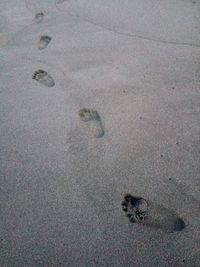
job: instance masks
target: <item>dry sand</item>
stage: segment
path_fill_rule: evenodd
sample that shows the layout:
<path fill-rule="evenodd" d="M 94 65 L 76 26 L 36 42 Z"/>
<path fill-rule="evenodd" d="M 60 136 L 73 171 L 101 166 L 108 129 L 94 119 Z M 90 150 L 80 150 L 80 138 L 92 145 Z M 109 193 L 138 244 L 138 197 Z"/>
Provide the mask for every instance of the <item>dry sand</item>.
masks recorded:
<path fill-rule="evenodd" d="M 200 219 L 199 215 L 200 207 L 200 94 L 200 2 L 187 0 L 86 0 L 51 1 L 31 0 L 0 0 L 0 123 L 0 169 L 0 206 L 1 210 L 0 231 L 0 267 L 26 266 L 75 266 L 152 267 L 199 266 L 200 256 Z M 129 222 L 122 210 L 121 202 L 125 193 L 140 196 L 177 213 L 185 222 L 186 228 L 180 232 L 167 233 L 159 229 Z M 97 139 L 88 122 L 80 121 L 79 112 L 82 108 L 96 110 L 100 117 L 104 135 Z M 32 78 L 37 70 L 44 70 L 54 82 L 48 80 L 47 76 Z M 52 39 L 47 45 L 41 42 L 41 36 L 48 36 Z M 44 13 L 42 17 L 34 15 Z"/>

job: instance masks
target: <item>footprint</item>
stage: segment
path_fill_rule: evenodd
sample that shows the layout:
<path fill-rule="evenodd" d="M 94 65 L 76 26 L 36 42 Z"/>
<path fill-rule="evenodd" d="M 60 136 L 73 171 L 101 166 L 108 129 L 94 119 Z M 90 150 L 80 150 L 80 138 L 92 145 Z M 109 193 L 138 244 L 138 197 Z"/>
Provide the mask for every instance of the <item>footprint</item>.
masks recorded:
<path fill-rule="evenodd" d="M 99 138 L 103 136 L 104 134 L 104 132 L 100 116 L 96 110 L 88 109 L 84 109 L 86 108 L 79 110 L 79 116 L 81 120 L 81 121 L 86 122 L 87 125 L 91 131 L 93 133 L 94 137 Z"/>
<path fill-rule="evenodd" d="M 161 229 L 167 232 L 181 231 L 185 228 L 185 224 L 183 220 L 172 210 L 170 210 L 161 205 L 152 202 L 141 197 L 137 197 L 133 196 L 130 194 L 126 194 L 122 203 L 122 208 L 126 215 L 129 219 L 129 221 L 133 223 L 137 223 L 142 225 L 152 227 L 157 229 Z"/>
<path fill-rule="evenodd" d="M 39 70 L 35 71 L 32 77 L 32 79 L 33 79 L 48 87 L 52 87 L 56 84 L 55 83 L 53 79 L 46 71 L 42 70 Z"/>
<path fill-rule="evenodd" d="M 50 42 L 52 38 L 50 36 L 46 35 L 42 35 L 40 38 L 38 46 L 38 49 L 41 50 L 46 48 Z"/>
<path fill-rule="evenodd" d="M 37 13 L 34 18 L 35 22 L 38 23 L 42 22 L 42 21 L 44 17 L 44 13 L 42 12 L 38 13 Z"/>

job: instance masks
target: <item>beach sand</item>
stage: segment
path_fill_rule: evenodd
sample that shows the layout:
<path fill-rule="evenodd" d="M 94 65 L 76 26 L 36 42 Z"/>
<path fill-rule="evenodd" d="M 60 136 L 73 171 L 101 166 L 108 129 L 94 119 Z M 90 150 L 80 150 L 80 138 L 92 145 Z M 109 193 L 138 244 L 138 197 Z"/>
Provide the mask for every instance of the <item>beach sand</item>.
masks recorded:
<path fill-rule="evenodd" d="M 200 78 L 200 2 L 185 0 L 148 0 L 69 0 L 47 1 L 31 0 L 21 1 L 1 0 L 0 7 L 0 123 L 0 197 L 1 201 L 0 240 L 0 267 L 26 266 L 74 266 L 153 267 L 198 266 L 200 259 L 200 153 Z M 140 223 L 130 223 L 121 206 L 125 193 L 141 197 L 153 203 L 153 216 L 165 213 L 165 209 L 180 217 L 185 222 L 185 229 L 168 233 L 160 227 L 154 227 Z"/>

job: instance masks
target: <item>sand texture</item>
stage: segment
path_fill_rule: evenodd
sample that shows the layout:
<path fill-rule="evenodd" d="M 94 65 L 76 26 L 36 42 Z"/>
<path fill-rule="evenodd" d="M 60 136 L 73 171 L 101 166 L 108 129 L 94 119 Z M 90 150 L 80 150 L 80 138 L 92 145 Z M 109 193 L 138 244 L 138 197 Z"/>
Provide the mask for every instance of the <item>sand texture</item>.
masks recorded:
<path fill-rule="evenodd" d="M 0 188 L 0 267 L 55 267 L 59 266 L 82 267 L 178 267 L 187 266 L 198 267 L 200 260 L 200 58 L 200 1 L 179 0 L 16 0 L 0 0 Z"/>

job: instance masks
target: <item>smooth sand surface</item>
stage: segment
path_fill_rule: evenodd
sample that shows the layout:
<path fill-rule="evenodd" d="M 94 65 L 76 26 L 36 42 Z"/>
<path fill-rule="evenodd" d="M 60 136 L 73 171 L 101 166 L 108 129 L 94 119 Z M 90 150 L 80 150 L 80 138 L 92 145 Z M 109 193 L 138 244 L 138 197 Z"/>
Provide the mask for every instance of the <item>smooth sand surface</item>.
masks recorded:
<path fill-rule="evenodd" d="M 199 251 L 200 241 L 200 159 L 199 155 L 200 137 L 200 2 L 187 0 L 108 0 L 70 0 L 66 1 L 40 0 L 0 0 L 0 176 L 0 207 L 1 211 L 0 228 L 0 267 L 65 266 L 153 267 L 198 266 L 200 255 Z M 125 193 L 141 196 L 170 210 L 174 210 L 185 222 L 186 228 L 181 232 L 166 233 L 161 230 L 129 222 L 122 210 L 121 203 Z M 89 109 L 96 110 L 100 116 L 104 135 L 97 139 L 78 116 L 81 109 Z M 37 70 L 43 70 L 54 79 L 55 85 L 50 87 L 31 78 Z M 51 36 L 51 41 L 41 50 L 38 45 L 42 35 Z M 44 12 L 44 18 L 39 22 L 35 22 L 35 14 Z"/>

